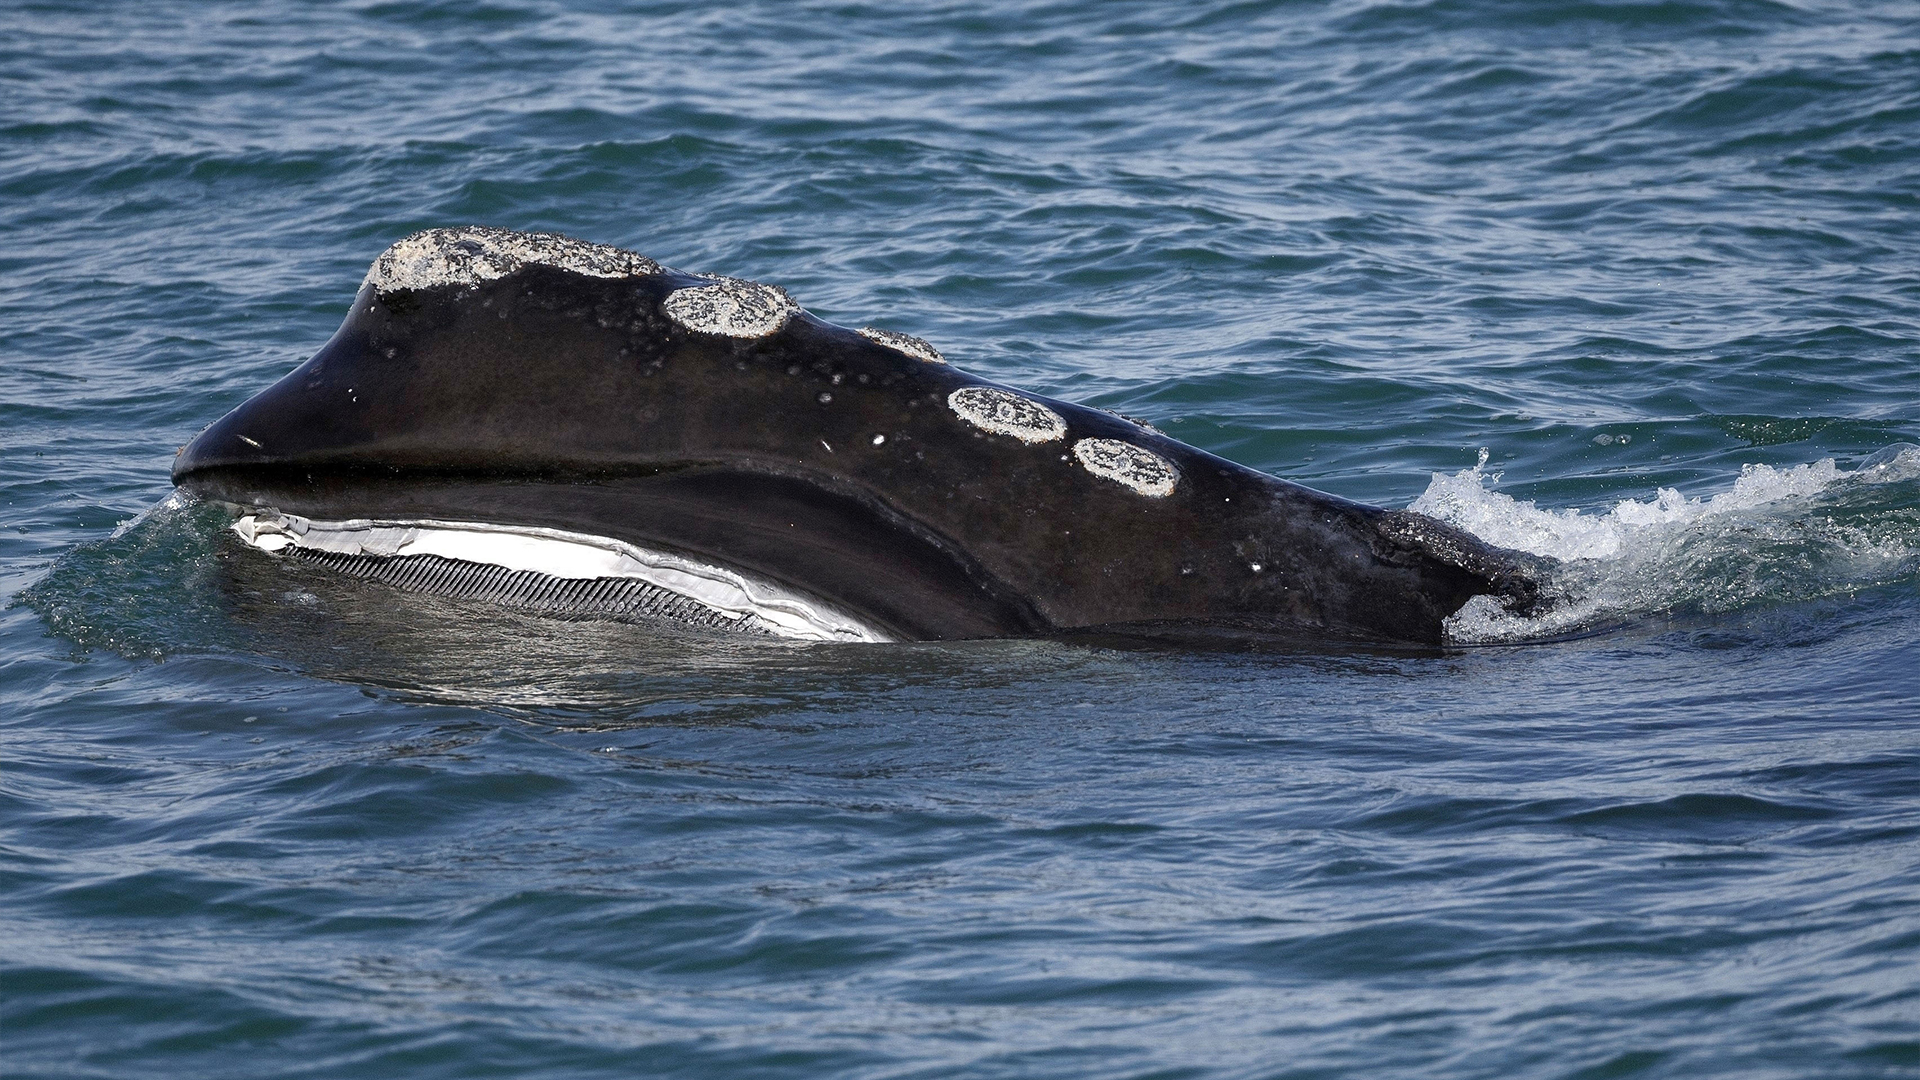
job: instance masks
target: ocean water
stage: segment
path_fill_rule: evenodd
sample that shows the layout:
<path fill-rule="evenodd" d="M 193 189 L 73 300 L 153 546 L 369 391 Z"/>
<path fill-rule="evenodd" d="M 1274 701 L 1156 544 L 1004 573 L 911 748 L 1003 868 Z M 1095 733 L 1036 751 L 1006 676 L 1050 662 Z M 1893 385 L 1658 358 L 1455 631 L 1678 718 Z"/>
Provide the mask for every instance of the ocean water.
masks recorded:
<path fill-rule="evenodd" d="M 1920 10 L 1908 0 L 1060 0 L 1050 3 L 93 3 L 23 0 L 0 9 L 0 965 L 0 1076 L 21 1077 L 1920 1077 Z M 978 374 L 1143 417 L 1181 440 L 1344 496 L 1423 511 L 1566 564 L 1560 613 L 1531 623 L 1468 608 L 1446 650 L 1254 654 L 1010 641 L 880 646 L 754 643 L 528 616 L 351 581 L 238 548 L 215 509 L 167 500 L 173 450 L 326 340 L 375 254 L 416 228 L 467 223 L 546 229 L 631 247 L 672 265 L 779 283 L 824 319 L 913 332 Z"/>

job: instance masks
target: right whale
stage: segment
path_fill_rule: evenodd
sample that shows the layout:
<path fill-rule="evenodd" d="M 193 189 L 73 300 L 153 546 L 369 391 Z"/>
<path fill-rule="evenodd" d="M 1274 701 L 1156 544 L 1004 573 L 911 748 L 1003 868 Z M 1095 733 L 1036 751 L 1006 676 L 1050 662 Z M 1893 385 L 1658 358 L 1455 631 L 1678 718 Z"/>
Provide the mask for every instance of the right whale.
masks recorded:
<path fill-rule="evenodd" d="M 836 326 L 810 316 L 777 287 L 671 270 L 629 251 L 548 234 L 471 227 L 425 231 L 398 242 L 377 258 L 339 331 L 308 361 L 206 429 L 177 455 L 172 477 L 184 491 L 234 506 L 241 536 L 266 551 L 309 556 L 391 583 L 487 595 L 562 614 L 629 613 L 829 640 L 926 640 L 1095 633 L 1168 637 L 1318 638 L 1439 645 L 1447 617 L 1480 595 L 1519 615 L 1541 608 L 1545 560 L 1492 546 L 1430 517 L 1358 504 L 1248 469 L 1109 412 L 1042 397 L 965 374 L 916 337 Z"/>

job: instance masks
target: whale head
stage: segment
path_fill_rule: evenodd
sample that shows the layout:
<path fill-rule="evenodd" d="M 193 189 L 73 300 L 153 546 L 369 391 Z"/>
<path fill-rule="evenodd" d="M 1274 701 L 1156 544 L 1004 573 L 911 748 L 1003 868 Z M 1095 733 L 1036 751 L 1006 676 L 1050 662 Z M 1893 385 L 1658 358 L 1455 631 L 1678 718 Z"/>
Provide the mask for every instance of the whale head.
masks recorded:
<path fill-rule="evenodd" d="M 471 227 L 425 231 L 398 242 L 375 260 L 338 332 L 307 361 L 205 430 L 178 454 L 172 476 L 181 489 L 238 506 L 255 520 L 306 522 L 283 546 L 354 545 L 352 529 L 474 530 L 577 540 L 638 559 L 682 560 L 816 607 L 876 638 L 939 639 L 1065 633 L 1108 627 L 1223 628 L 1231 632 L 1335 634 L 1380 641 L 1441 642 L 1445 618 L 1478 594 L 1521 610 L 1539 603 L 1539 563 L 1418 515 L 1363 506 L 1247 469 L 1109 412 L 1047 398 L 966 374 L 924 341 L 894 331 L 843 328 L 814 317 L 776 286 L 676 271 L 632 252 L 555 235 Z M 354 557 L 396 559 L 377 544 Z"/>

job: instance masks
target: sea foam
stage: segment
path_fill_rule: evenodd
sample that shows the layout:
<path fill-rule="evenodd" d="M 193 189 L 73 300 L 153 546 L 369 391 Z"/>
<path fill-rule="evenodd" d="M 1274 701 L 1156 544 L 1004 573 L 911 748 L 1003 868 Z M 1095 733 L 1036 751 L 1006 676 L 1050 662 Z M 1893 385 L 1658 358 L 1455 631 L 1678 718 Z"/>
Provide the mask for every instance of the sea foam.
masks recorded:
<path fill-rule="evenodd" d="M 1475 466 L 1451 475 L 1439 474 L 1408 508 L 1462 528 L 1493 544 L 1553 558 L 1561 563 L 1549 587 L 1559 602 L 1542 616 L 1524 618 L 1509 614 L 1491 597 L 1477 597 L 1447 621 L 1449 639 L 1465 643 L 1511 641 L 1571 632 L 1631 616 L 1686 610 L 1721 613 L 1755 602 L 1803 600 L 1885 584 L 1920 572 L 1920 511 L 1906 488 L 1920 481 L 1920 446 L 1898 442 L 1845 471 L 1832 458 L 1784 468 L 1745 464 L 1730 489 L 1702 499 L 1663 487 L 1647 502 L 1624 498 L 1605 510 L 1546 509 L 1488 488 L 1500 475 L 1486 473 L 1486 449 Z"/>

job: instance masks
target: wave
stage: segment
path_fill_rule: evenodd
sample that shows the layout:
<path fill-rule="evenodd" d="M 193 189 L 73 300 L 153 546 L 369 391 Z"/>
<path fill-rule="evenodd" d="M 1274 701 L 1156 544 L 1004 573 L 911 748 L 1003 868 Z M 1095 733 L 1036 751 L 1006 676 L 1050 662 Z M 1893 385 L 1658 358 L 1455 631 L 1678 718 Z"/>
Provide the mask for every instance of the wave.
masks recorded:
<path fill-rule="evenodd" d="M 1920 575 L 1920 445 L 1896 442 L 1847 471 L 1830 459 L 1783 468 L 1745 464 L 1729 490 L 1701 499 L 1665 487 L 1647 502 L 1625 499 L 1604 510 L 1546 509 L 1488 488 L 1501 477 L 1486 472 L 1487 449 L 1474 467 L 1451 475 L 1437 474 L 1409 509 L 1460 527 L 1493 544 L 1558 560 L 1549 588 L 1560 601 L 1549 611 L 1531 618 L 1507 614 L 1488 596 L 1474 599 L 1446 623 L 1450 639 L 1463 643 L 1507 642 L 1571 633 L 1657 613 L 1719 614 L 1756 604 L 1810 600 L 1893 584 Z"/>

